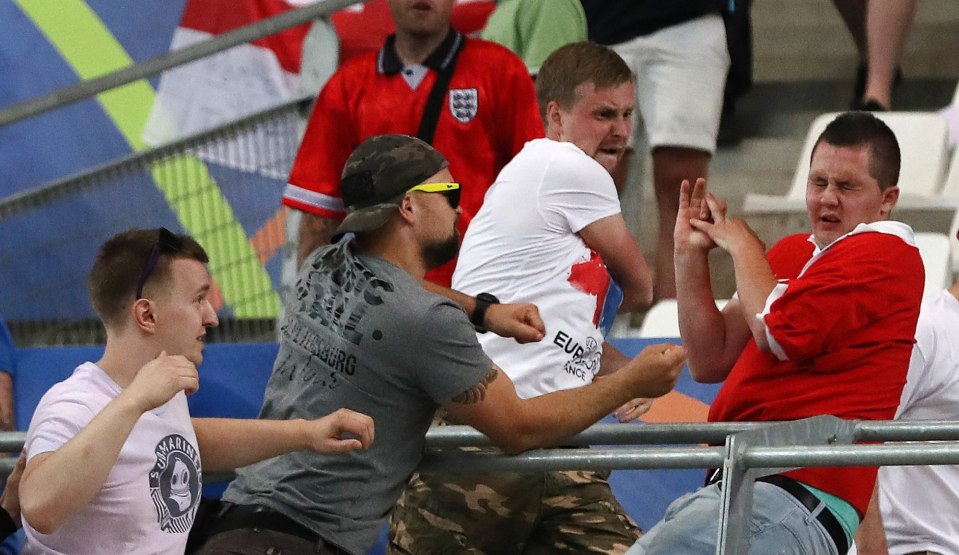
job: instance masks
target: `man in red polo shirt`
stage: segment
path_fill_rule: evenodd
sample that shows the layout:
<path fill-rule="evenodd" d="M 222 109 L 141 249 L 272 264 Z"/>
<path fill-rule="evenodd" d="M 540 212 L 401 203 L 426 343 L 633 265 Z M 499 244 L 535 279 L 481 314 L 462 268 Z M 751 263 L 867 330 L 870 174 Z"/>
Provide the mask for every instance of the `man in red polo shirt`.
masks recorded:
<path fill-rule="evenodd" d="M 447 92 L 441 97 L 433 144 L 449 161 L 450 169 L 462 184 L 462 213 L 458 225 L 462 234 L 481 204 L 486 191 L 502 167 L 522 148 L 526 141 L 544 136 L 532 82 L 522 61 L 501 45 L 465 37 L 450 26 L 453 0 L 390 0 L 390 10 L 396 24 L 396 34 L 389 37 L 380 52 L 361 56 L 342 65 L 320 92 L 291 172 L 282 203 L 305 212 L 299 230 L 299 261 L 319 246 L 328 243 L 335 227 L 345 214 L 340 193 L 339 177 L 348 154 L 368 136 L 396 133 L 418 135 L 427 100 L 439 75 L 453 69 Z M 453 263 L 432 271 L 426 279 L 449 286 Z"/>
<path fill-rule="evenodd" d="M 897 201 L 900 154 L 896 136 L 883 122 L 866 111 L 841 114 L 825 128 L 812 152 L 806 195 L 811 233 L 786 236 L 768 251 L 743 221 L 726 217 L 726 204 L 705 192 L 705 181 L 683 182 L 675 232 L 675 251 L 680 333 L 689 354 L 689 370 L 700 382 L 725 382 L 710 409 L 709 421 L 781 421 L 827 414 L 851 420 L 889 420 L 895 414 L 906 379 L 924 283 L 924 270 L 910 227 L 888 219 Z M 750 554 L 785 553 L 845 554 L 867 506 L 876 479 L 877 467 L 843 467 L 835 468 L 802 468 L 756 480 L 750 528 Z M 629 555 L 672 553 L 707 555 L 715 554 L 721 500 L 720 483 L 713 483 L 674 502 L 662 520 L 629 551 Z M 712 299 L 707 252 L 718 246 L 732 257 L 738 293 L 720 313 Z"/>

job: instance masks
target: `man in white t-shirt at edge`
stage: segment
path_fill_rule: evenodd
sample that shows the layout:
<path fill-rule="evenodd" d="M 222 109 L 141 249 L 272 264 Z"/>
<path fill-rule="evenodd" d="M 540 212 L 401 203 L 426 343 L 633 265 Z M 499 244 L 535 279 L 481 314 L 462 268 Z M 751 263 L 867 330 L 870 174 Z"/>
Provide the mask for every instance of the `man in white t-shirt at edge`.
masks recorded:
<path fill-rule="evenodd" d="M 488 303 L 535 302 L 546 325 L 547 335 L 541 342 L 524 344 L 482 332 L 478 340 L 489 357 L 511 377 L 522 399 L 579 387 L 619 368 L 630 359 L 605 342 L 604 333 L 616 312 L 645 308 L 652 302 L 652 279 L 641 252 L 626 226 L 611 173 L 624 153 L 631 131 L 631 117 L 635 102 L 633 75 L 623 60 L 608 47 L 582 41 L 558 48 L 542 65 L 535 85 L 547 138 L 530 141 L 500 173 L 464 237 L 452 287 Z M 415 476 L 391 516 L 390 553 L 431 553 L 465 549 L 488 553 L 548 552 L 553 553 L 624 553 L 641 533 L 610 491 L 606 472 L 543 472 L 528 474 L 511 473 Z M 638 398 L 615 411 L 622 421 L 632 420 L 648 409 L 648 401 Z"/>
<path fill-rule="evenodd" d="M 859 555 L 959 555 L 959 465 L 881 466 L 875 492 L 856 538 Z M 916 331 L 916 342 L 911 357 L 907 380 L 896 417 L 900 420 L 959 420 L 959 281 L 952 286 L 925 300 L 921 308 Z"/>
<path fill-rule="evenodd" d="M 369 447 L 373 437 L 373 419 L 344 408 L 316 420 L 275 420 L 208 418 L 190 419 L 186 396 L 199 388 L 197 367 L 202 363 L 205 331 L 219 323 L 209 298 L 212 285 L 204 249 L 192 238 L 161 229 L 133 230 L 117 234 L 101 246 L 87 282 L 92 303 L 106 329 L 107 339 L 102 359 L 81 364 L 68 379 L 53 386 L 41 399 L 30 424 L 25 443 L 27 462 L 20 487 L 21 509 L 26 538 L 23 554 L 183 553 L 200 501 L 203 471 L 225 471 L 296 450 L 340 452 Z"/>

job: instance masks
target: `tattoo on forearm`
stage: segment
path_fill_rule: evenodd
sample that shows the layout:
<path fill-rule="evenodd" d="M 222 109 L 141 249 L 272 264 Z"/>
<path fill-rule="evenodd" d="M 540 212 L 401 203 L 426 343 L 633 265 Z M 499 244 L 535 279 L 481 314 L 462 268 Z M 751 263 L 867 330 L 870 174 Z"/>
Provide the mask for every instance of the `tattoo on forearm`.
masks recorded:
<path fill-rule="evenodd" d="M 451 401 L 461 404 L 474 404 L 482 401 L 485 397 L 488 385 L 494 381 L 498 376 L 499 371 L 494 366 L 484 378 L 475 384 L 469 389 L 455 396 Z"/>

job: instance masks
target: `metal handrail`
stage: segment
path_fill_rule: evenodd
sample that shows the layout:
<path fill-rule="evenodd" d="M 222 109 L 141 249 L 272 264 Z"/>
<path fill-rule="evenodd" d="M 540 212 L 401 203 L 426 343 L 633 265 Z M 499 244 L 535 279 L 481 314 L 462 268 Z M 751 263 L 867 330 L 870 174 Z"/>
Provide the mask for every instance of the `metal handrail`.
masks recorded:
<path fill-rule="evenodd" d="M 235 133 L 237 129 L 251 128 L 262 122 L 268 122 L 289 112 L 304 113 L 309 107 L 313 99 L 313 95 L 307 95 L 262 111 L 174 141 L 111 161 L 31 189 L 23 190 L 0 199 L 0 220 L 9 215 L 17 213 L 21 206 L 27 205 L 35 199 L 58 194 L 65 188 L 75 192 L 84 188 L 78 185 L 94 186 L 97 182 L 91 178 L 110 172 L 122 172 L 133 167 L 139 167 L 180 154 L 212 142 L 226 134 Z"/>
<path fill-rule="evenodd" d="M 700 443 L 721 444 L 729 434 L 763 428 L 778 423 L 774 422 L 712 422 L 706 423 L 619 424 L 596 424 L 562 443 L 569 446 L 659 444 L 681 444 Z M 891 441 L 959 441 L 959 421 L 855 421 L 857 441 L 868 442 Z M 430 429 L 426 436 L 428 448 L 440 448 L 462 446 L 492 446 L 492 440 L 470 426 L 438 426 Z"/>
<path fill-rule="evenodd" d="M 542 449 L 511 456 L 494 451 L 442 451 L 454 447 L 490 447 L 492 443 L 487 436 L 468 426 L 435 426 L 426 435 L 427 450 L 422 469 L 435 471 L 444 468 L 455 468 L 459 471 L 526 471 L 590 469 L 715 468 L 723 465 L 723 448 L 706 446 L 570 449 Z M 855 445 L 772 447 L 753 447 L 744 451 L 743 462 L 747 467 L 895 465 L 924 464 L 959 464 L 959 421 L 855 421 L 857 441 L 886 441 L 884 445 Z M 761 422 L 729 422 L 626 425 L 620 424 L 597 424 L 564 442 L 567 446 L 666 444 L 719 444 L 730 434 L 763 428 L 777 423 Z M 23 447 L 25 432 L 2 432 L 0 436 L 0 452 L 15 453 Z M 916 441 L 941 443 L 902 444 Z M 0 460 L 0 472 L 4 472 L 4 461 Z"/>
<path fill-rule="evenodd" d="M 0 110 L 0 127 L 59 108 L 72 103 L 136 81 L 175 67 L 221 52 L 232 47 L 252 41 L 330 14 L 351 5 L 365 2 L 367 0 L 324 0 L 319 2 L 244 26 L 202 42 L 181 48 L 105 75 L 12 105 Z"/>
<path fill-rule="evenodd" d="M 699 442 L 726 434 L 726 446 L 707 446 L 542 449 L 511 456 L 493 449 L 475 450 L 448 449 L 452 447 L 486 445 L 490 440 L 477 431 L 463 426 L 444 426 L 431 428 L 427 435 L 428 448 L 418 470 L 435 474 L 473 472 L 530 472 L 580 470 L 723 468 L 722 504 L 716 548 L 717 555 L 747 552 L 750 541 L 746 528 L 751 511 L 754 481 L 757 477 L 793 468 L 810 467 L 937 464 L 959 464 L 959 441 L 911 442 L 917 441 L 959 437 L 959 421 L 866 422 L 841 420 L 830 415 L 784 423 L 733 423 L 618 425 L 598 424 L 578 435 L 568 444 L 591 442 L 660 442 L 672 433 L 671 442 Z M 24 433 L 0 433 L 0 449 L 16 451 L 22 446 Z M 849 440 L 858 441 L 864 436 L 876 440 L 890 437 L 911 443 L 848 444 Z M 0 473 L 6 475 L 13 467 L 15 459 L 0 460 Z"/>

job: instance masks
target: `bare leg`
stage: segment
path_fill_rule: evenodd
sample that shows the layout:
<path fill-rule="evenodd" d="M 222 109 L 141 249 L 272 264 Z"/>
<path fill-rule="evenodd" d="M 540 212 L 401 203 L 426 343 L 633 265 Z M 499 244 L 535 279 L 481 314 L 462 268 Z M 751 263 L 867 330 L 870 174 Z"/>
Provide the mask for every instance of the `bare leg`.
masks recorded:
<path fill-rule="evenodd" d="M 673 235 L 679 203 L 679 190 L 682 180 L 687 179 L 693 182 L 700 177 L 706 177 L 710 154 L 701 150 L 679 147 L 658 147 L 653 150 L 653 177 L 659 217 L 659 233 L 655 256 L 655 273 L 654 294 L 656 299 L 676 298 L 675 271 L 673 263 Z"/>
<path fill-rule="evenodd" d="M 863 99 L 873 99 L 886 108 L 890 108 L 892 91 L 897 66 L 901 57 L 906 38 L 914 17 L 916 8 L 916 0 L 869 0 L 866 20 L 869 70 Z"/>
<path fill-rule="evenodd" d="M 856 47 L 859 57 L 860 63 L 866 62 L 868 57 L 866 24 L 867 4 L 868 0 L 832 0 L 835 6 L 851 35 Z"/>

